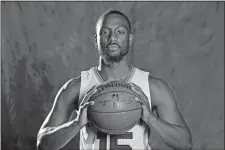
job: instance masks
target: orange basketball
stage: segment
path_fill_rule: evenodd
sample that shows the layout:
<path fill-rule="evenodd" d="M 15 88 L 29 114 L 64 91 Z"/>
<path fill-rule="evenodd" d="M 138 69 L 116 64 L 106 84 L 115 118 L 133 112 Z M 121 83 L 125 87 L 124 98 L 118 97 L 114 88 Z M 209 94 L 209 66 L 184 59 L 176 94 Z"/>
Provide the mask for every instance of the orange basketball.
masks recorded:
<path fill-rule="evenodd" d="M 89 107 L 88 110 L 88 116 L 91 121 L 97 129 L 108 134 L 122 134 L 131 129 L 133 126 L 137 124 L 141 116 L 142 112 L 142 107 L 140 103 L 135 100 L 135 99 L 140 98 L 131 90 L 131 86 L 128 83 L 115 81 L 111 81 L 97 87 L 97 93 L 96 93 L 92 96 L 90 100 L 95 102 L 95 104 Z"/>

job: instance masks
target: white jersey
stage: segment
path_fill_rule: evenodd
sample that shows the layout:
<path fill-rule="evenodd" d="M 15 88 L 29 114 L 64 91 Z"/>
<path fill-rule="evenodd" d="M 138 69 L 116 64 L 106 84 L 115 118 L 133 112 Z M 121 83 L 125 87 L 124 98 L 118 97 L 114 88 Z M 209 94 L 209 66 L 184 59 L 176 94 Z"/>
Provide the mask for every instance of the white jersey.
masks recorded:
<path fill-rule="evenodd" d="M 150 131 L 149 127 L 142 121 L 141 121 L 131 129 L 124 134 L 120 135 L 109 135 L 103 134 L 100 132 L 98 132 L 96 128 L 92 126 L 87 126 L 83 127 L 80 131 L 80 150 L 120 150 L 124 149 L 129 150 L 150 150 L 151 148 L 149 143 Z M 103 83 L 104 83 L 97 70 L 97 67 L 92 67 L 92 68 L 86 71 L 82 71 L 81 74 L 81 84 L 80 91 L 79 102 L 83 99 L 84 95 L 95 85 L 99 85 Z M 149 99 L 150 109 L 151 107 L 151 102 L 149 86 L 148 78 L 149 72 L 146 72 L 132 66 L 132 70 L 126 81 L 127 82 L 131 82 L 139 86 L 143 91 L 148 98 Z"/>

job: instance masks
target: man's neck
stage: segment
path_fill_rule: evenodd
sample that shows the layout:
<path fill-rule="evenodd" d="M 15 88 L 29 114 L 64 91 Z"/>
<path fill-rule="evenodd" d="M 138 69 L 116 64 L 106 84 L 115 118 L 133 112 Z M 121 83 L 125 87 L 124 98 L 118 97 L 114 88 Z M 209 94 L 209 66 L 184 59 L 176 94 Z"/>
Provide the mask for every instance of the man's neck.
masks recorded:
<path fill-rule="evenodd" d="M 112 63 L 108 64 L 105 63 L 101 57 L 100 59 L 98 69 L 100 75 L 104 81 L 115 80 L 125 80 L 129 75 L 131 71 L 132 67 L 129 65 L 128 64 L 126 59 L 124 59 L 117 63 L 117 62 Z"/>

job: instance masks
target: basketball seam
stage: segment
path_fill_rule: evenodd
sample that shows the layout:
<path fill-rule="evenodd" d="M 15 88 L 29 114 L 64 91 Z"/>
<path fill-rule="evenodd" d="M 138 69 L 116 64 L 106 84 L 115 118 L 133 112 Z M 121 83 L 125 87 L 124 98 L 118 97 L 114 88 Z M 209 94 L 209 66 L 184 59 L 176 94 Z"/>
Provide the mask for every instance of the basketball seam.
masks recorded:
<path fill-rule="evenodd" d="M 131 129 L 133 126 L 137 124 L 139 120 L 138 120 L 133 123 L 133 124 L 126 128 L 119 129 L 111 129 L 107 128 L 99 129 L 102 128 L 101 126 L 95 123 L 94 124 L 98 129 L 104 132 L 107 132 L 104 130 L 125 130 L 126 129 L 127 131 Z M 140 118 L 141 118 L 141 117 L 140 116 Z"/>
<path fill-rule="evenodd" d="M 90 108 L 92 112 L 103 113 L 116 113 L 114 114 L 119 113 L 127 112 L 135 110 L 142 109 L 142 108 L 133 109 L 126 111 L 114 112 L 103 112 L 95 111 Z"/>
<path fill-rule="evenodd" d="M 116 92 L 118 92 L 123 93 L 123 92 L 131 94 L 135 96 L 137 96 L 137 95 L 130 92 L 122 91 L 107 91 L 109 92 L 102 93 L 96 96 L 91 97 L 90 99 L 93 99 L 107 93 Z"/>

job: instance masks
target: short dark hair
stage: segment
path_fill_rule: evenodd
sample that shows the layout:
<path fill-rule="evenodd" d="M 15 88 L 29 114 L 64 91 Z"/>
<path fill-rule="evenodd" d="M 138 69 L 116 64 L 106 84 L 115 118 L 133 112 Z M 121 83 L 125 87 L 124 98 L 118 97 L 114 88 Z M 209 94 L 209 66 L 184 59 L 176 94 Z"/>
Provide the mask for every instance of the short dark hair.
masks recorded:
<path fill-rule="evenodd" d="M 131 24 L 127 16 L 123 13 L 117 10 L 110 10 L 102 14 L 99 18 L 97 22 L 99 22 L 99 19 L 103 17 L 111 14 L 115 14 L 123 16 L 126 20 L 128 24 L 129 29 L 131 32 Z"/>

